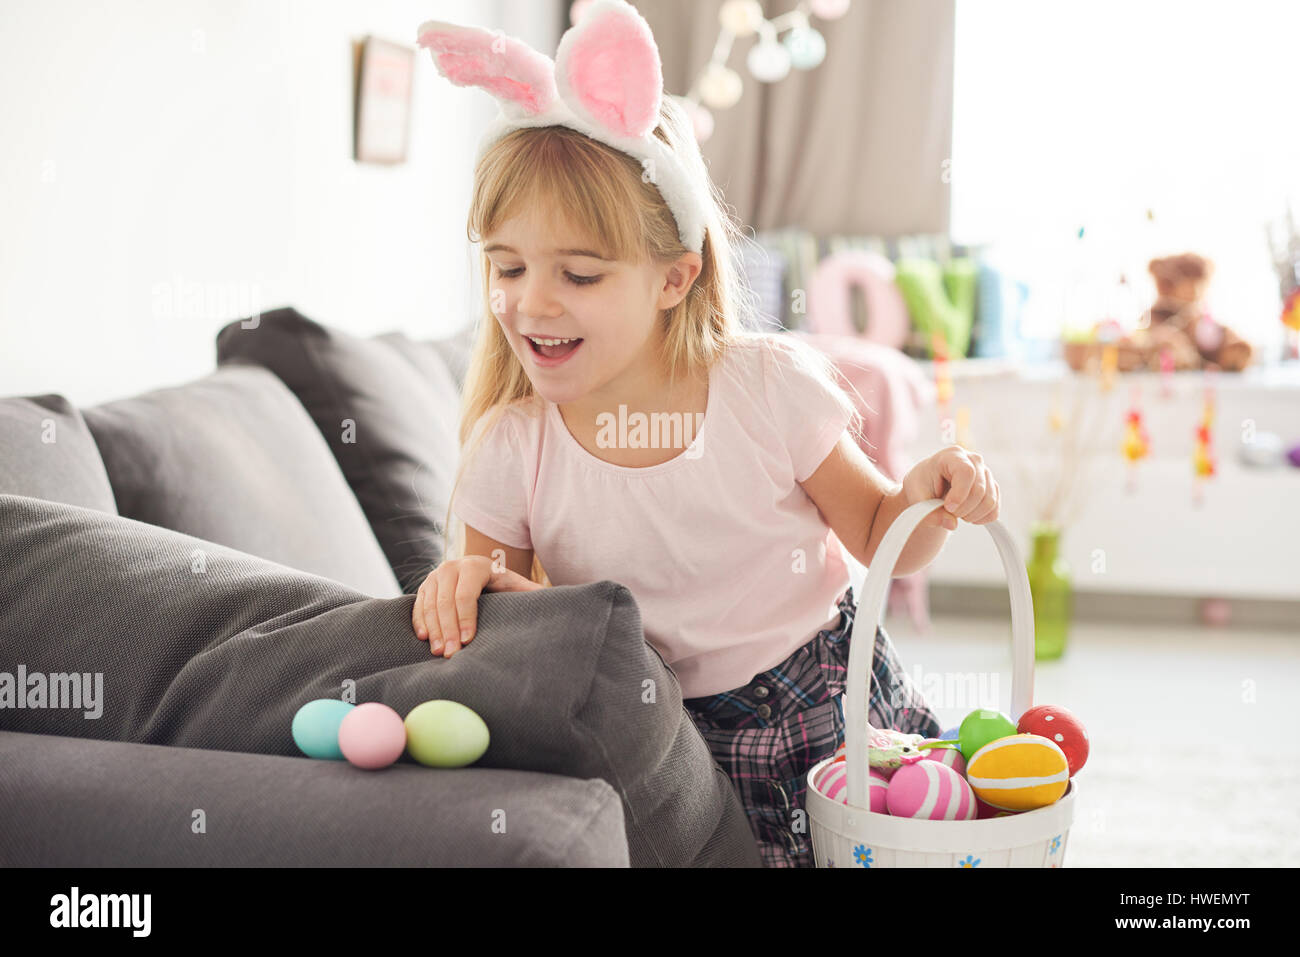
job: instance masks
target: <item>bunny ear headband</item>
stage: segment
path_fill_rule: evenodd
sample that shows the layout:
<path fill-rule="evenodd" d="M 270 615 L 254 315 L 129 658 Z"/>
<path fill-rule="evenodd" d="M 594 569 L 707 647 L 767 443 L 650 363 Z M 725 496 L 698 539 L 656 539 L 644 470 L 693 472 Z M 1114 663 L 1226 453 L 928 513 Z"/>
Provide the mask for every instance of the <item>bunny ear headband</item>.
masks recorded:
<path fill-rule="evenodd" d="M 517 38 L 480 28 L 430 21 L 419 26 L 417 45 L 429 49 L 439 73 L 458 86 L 478 86 L 496 97 L 501 111 L 479 144 L 478 155 L 507 133 L 518 128 L 559 125 L 571 128 L 642 161 L 643 178 L 655 184 L 674 216 L 683 246 L 695 252 L 702 252 L 709 201 L 702 164 L 692 170 L 652 133 L 659 120 L 663 83 L 660 56 L 647 22 L 625 0 L 594 0 L 581 20 L 562 35 L 554 61 Z"/>

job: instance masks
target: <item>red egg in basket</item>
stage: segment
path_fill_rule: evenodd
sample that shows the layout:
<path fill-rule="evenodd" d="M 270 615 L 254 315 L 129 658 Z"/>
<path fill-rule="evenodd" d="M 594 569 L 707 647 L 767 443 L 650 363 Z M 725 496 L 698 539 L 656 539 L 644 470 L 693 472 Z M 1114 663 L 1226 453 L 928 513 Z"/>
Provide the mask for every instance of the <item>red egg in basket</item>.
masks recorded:
<path fill-rule="evenodd" d="M 1022 714 L 1017 726 L 1017 732 L 1040 735 L 1056 743 L 1065 755 L 1071 777 L 1085 765 L 1090 749 L 1089 739 L 1081 721 L 1065 708 L 1049 705 L 1040 705 L 1029 709 Z"/>

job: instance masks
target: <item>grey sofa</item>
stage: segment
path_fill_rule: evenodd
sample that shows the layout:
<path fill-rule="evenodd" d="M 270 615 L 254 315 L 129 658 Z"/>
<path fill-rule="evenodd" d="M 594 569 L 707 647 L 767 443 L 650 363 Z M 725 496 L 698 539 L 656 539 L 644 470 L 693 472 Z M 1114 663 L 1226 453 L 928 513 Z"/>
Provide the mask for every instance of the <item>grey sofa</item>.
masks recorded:
<path fill-rule="evenodd" d="M 681 706 L 676 678 L 644 637 L 634 597 L 616 581 L 481 596 L 477 639 L 450 660 L 432 656 L 410 629 L 413 592 L 442 556 L 444 515 L 457 455 L 455 431 L 468 339 L 416 342 L 397 332 L 363 339 L 330 329 L 286 308 L 228 324 L 217 337 L 217 368 L 201 379 L 80 410 L 57 394 L 0 398 L 0 821 L 0 866 L 760 866 L 757 849 L 734 790 Z M 304 702 L 325 697 L 384 702 L 404 714 L 422 701 L 448 697 L 476 710 L 491 730 L 488 752 L 470 768 L 436 771 L 404 758 L 381 772 L 303 757 L 290 736 L 291 717 Z"/>

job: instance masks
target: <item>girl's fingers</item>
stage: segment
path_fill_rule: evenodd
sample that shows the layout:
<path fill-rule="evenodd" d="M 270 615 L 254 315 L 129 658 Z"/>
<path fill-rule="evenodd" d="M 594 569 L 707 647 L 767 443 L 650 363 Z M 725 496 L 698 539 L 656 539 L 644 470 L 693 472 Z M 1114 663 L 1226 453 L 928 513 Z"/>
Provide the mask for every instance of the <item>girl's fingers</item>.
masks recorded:
<path fill-rule="evenodd" d="M 457 580 L 460 576 L 452 569 L 446 579 L 440 581 L 439 591 L 435 606 L 443 643 L 443 657 L 449 657 L 460 649 L 459 621 L 457 617 L 456 594 Z"/>
<path fill-rule="evenodd" d="M 475 568 L 472 574 L 468 568 L 459 578 L 455 598 L 459 627 L 458 637 L 462 646 L 468 643 L 474 636 L 477 620 L 477 602 L 486 580 L 491 575 L 490 568 Z"/>
<path fill-rule="evenodd" d="M 984 524 L 997 518 L 1000 505 L 1000 491 L 996 482 L 989 476 L 989 489 L 981 507 L 965 519 L 972 524 Z"/>
<path fill-rule="evenodd" d="M 441 653 L 443 646 L 442 632 L 438 619 L 436 608 L 436 598 L 438 591 L 437 577 L 431 575 L 426 581 L 422 594 L 422 615 L 425 626 L 429 633 L 430 650 L 433 655 Z"/>
<path fill-rule="evenodd" d="M 545 586 L 507 569 L 500 572 L 494 572 L 483 589 L 487 591 L 527 591 L 539 589 Z"/>
<path fill-rule="evenodd" d="M 956 519 L 949 514 L 945 508 L 939 507 L 924 520 L 923 524 L 953 530 L 955 529 L 957 524 Z"/>
<path fill-rule="evenodd" d="M 427 630 L 424 626 L 422 612 L 422 600 L 423 584 L 418 591 L 412 606 L 412 627 L 416 634 L 418 639 L 423 641 L 428 640 L 428 635 Z"/>

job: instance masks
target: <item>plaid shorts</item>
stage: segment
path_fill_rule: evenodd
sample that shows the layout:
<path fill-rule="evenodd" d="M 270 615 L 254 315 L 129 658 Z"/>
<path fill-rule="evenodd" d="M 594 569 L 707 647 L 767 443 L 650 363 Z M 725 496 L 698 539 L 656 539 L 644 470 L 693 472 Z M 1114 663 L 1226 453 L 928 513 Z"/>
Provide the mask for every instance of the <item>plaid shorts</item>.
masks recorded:
<path fill-rule="evenodd" d="M 856 606 L 851 586 L 839 600 L 840 620 L 834 628 L 821 631 L 780 665 L 755 676 L 749 684 L 717 695 L 683 699 L 683 704 L 710 748 L 714 758 L 731 779 L 746 810 L 765 867 L 813 867 L 814 861 L 805 803 L 807 771 L 843 744 L 845 721 L 841 696 L 847 680 L 850 639 Z M 868 716 L 872 726 L 939 738 L 943 728 L 900 664 L 893 642 L 881 626 L 876 629 Z"/>

